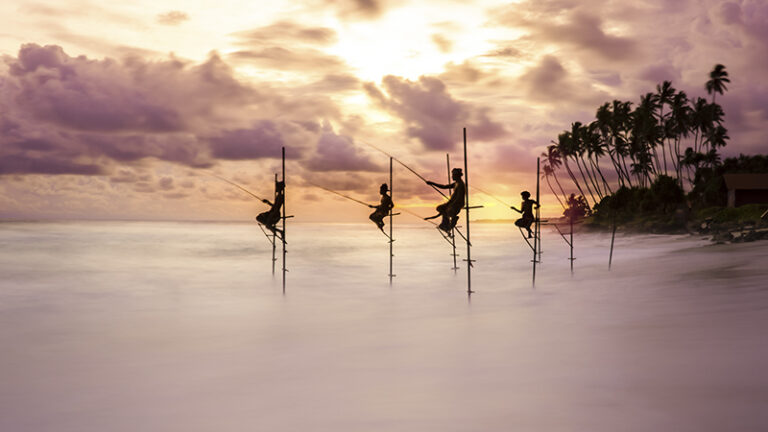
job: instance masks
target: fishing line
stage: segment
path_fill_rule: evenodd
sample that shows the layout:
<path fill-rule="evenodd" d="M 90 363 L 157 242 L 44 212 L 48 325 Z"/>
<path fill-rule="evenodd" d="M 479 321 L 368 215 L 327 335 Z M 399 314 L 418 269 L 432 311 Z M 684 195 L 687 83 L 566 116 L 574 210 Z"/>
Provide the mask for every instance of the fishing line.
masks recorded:
<path fill-rule="evenodd" d="M 362 201 L 356 199 L 336 191 L 332 190 L 311 182 L 307 181 L 310 185 L 311 185 L 342 197 L 358 203 L 367 207 L 370 207 L 371 205 Z"/>
<path fill-rule="evenodd" d="M 261 201 L 265 200 L 245 188 L 238 184 L 234 182 L 222 177 L 215 174 L 211 174 L 209 173 L 210 176 L 217 178 L 229 184 L 234 186 L 247 193 L 253 197 Z"/>
<path fill-rule="evenodd" d="M 403 162 L 385 151 L 377 147 L 372 144 L 360 141 L 364 144 L 375 149 L 396 161 L 405 168 L 415 175 L 420 179 L 425 182 L 428 180 L 426 179 L 418 173 Z M 430 185 L 433 189 L 442 195 L 443 197 L 448 198 L 448 196 L 442 191 L 433 185 Z"/>
<path fill-rule="evenodd" d="M 504 205 L 508 207 L 510 207 L 510 205 L 499 198 L 475 186 L 469 186 L 472 188 L 494 199 Z"/>

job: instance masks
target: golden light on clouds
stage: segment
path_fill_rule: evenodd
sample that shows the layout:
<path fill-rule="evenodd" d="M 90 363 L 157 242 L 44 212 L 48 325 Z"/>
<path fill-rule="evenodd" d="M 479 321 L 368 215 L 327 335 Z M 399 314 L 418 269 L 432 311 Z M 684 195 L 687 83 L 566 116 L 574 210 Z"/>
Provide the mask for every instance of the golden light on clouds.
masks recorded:
<path fill-rule="evenodd" d="M 98 3 L 90 0 L 0 1 L 0 107 L 4 116 L 0 120 L 0 201 L 15 214 L 44 214 L 46 208 L 93 214 L 171 217 L 181 213 L 216 219 L 230 211 L 234 219 L 250 218 L 253 205 L 227 190 L 227 185 L 195 181 L 194 174 L 208 168 L 268 191 L 281 146 L 293 152 L 288 164 L 293 188 L 287 203 L 296 210 L 330 209 L 325 196 L 305 185 L 312 178 L 351 194 L 374 200 L 388 161 L 363 143 L 381 145 L 427 176 L 445 177 L 444 153 L 460 161 L 461 127 L 468 127 L 471 179 L 479 186 L 516 205 L 520 189 L 534 189 L 535 158 L 573 122 L 592 122 L 596 107 L 615 98 L 634 102 L 664 79 L 691 96 L 706 96 L 702 84 L 713 63 L 726 64 L 734 79 L 724 100 L 734 154 L 764 149 L 768 93 L 757 84 L 768 71 L 763 55 L 768 35 L 758 17 L 768 16 L 768 6 L 755 6 L 747 13 L 736 4 L 704 0 L 697 6 L 683 2 L 565 2 L 478 0 L 383 1 L 321 0 L 257 2 L 241 0 Z M 440 198 L 417 178 L 399 169 L 395 174 L 400 205 L 429 207 Z M 473 198 L 488 205 L 477 218 L 512 218 L 502 206 L 478 194 Z M 559 213 L 558 205 L 542 181 L 545 212 Z M 561 173 L 566 189 L 571 181 Z"/>

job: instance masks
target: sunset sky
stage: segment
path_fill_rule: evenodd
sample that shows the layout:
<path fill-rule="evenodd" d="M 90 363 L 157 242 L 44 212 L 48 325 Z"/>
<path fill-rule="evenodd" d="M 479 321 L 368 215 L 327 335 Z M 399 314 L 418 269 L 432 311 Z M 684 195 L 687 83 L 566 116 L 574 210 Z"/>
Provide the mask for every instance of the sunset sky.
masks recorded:
<path fill-rule="evenodd" d="M 427 178 L 446 181 L 445 153 L 457 164 L 463 164 L 461 149 L 462 126 L 468 130 L 470 183 L 517 205 L 521 189 L 535 189 L 536 156 L 573 121 L 593 121 L 597 106 L 617 98 L 634 102 L 665 79 L 694 97 L 707 95 L 704 85 L 714 64 L 725 64 L 732 83 L 718 102 L 724 106 L 730 141 L 724 155 L 768 153 L 768 2 L 761 0 L 730 1 L 688 0 L 643 1 L 535 0 L 514 2 L 433 0 L 413 2 L 399 0 L 211 1 L 145 1 L 118 2 L 5 0 L 0 5 L 0 218 L 49 218 L 250 220 L 266 206 L 211 174 L 227 177 L 259 195 L 271 197 L 282 145 L 287 148 L 288 210 L 300 221 L 363 220 L 370 210 L 311 186 L 313 182 L 372 203 L 377 202 L 379 185 L 388 180 L 388 157 L 364 145 L 369 142 L 390 152 Z M 395 166 L 394 201 L 427 216 L 441 197 L 404 168 Z M 515 217 L 495 201 L 473 190 L 472 203 L 488 206 L 475 212 L 477 219 Z M 542 182 L 544 213 L 559 214 L 559 206 Z"/>

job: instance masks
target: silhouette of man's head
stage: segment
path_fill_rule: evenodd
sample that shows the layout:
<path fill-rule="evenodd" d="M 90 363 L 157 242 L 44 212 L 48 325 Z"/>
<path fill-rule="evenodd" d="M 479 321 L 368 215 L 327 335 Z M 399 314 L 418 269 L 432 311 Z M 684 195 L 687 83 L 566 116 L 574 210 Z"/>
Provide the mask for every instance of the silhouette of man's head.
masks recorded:
<path fill-rule="evenodd" d="M 452 179 L 456 180 L 460 179 L 463 175 L 462 169 L 460 168 L 454 168 L 452 171 Z"/>
<path fill-rule="evenodd" d="M 385 183 L 380 186 L 380 194 L 385 194 L 389 189 L 387 184 Z"/>
<path fill-rule="evenodd" d="M 523 191 L 522 190 L 521 195 L 524 198 L 522 199 L 527 199 L 532 195 L 527 191 Z"/>
<path fill-rule="evenodd" d="M 284 190 L 285 186 L 285 182 L 283 181 L 277 181 L 275 185 L 276 191 L 278 191 L 279 192 Z"/>

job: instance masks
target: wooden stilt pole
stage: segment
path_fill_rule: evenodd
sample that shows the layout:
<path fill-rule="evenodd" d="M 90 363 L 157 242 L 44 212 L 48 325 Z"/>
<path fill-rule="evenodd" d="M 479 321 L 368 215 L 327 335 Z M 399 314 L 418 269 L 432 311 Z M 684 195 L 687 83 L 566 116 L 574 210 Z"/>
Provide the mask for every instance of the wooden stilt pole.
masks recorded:
<path fill-rule="evenodd" d="M 464 161 L 466 200 L 465 206 L 466 212 L 466 227 L 467 263 L 467 294 L 471 295 L 473 292 L 471 288 L 471 269 L 473 265 L 471 257 L 470 228 L 470 219 L 469 221 L 470 213 L 469 189 L 467 146 L 466 128 L 463 128 L 463 139 Z"/>
<path fill-rule="evenodd" d="M 391 287 L 394 275 L 393 270 L 393 245 L 394 241 L 393 234 L 393 210 L 392 207 L 389 211 L 389 282 Z M 394 203 L 393 182 L 393 157 L 390 156 L 389 167 L 389 178 L 390 196 Z"/>
<path fill-rule="evenodd" d="M 286 227 L 287 212 L 286 209 L 286 199 L 287 185 L 285 185 L 286 180 L 285 173 L 285 147 L 282 147 L 282 180 L 284 184 L 284 188 L 283 192 L 284 196 L 284 200 L 282 210 L 283 214 L 282 219 L 282 231 L 283 229 L 282 238 L 282 286 L 283 292 L 285 295 L 286 285 L 286 275 L 287 271 L 286 264 L 286 234 L 287 236 Z"/>
<path fill-rule="evenodd" d="M 615 215 L 613 215 L 613 223 L 612 234 L 610 250 L 609 258 L 608 269 L 611 270 L 612 261 L 612 257 L 614 248 L 614 245 L 615 235 L 617 227 L 616 222 Z"/>
<path fill-rule="evenodd" d="M 277 260 L 276 255 L 276 232 L 273 231 L 272 236 L 272 273 L 273 277 L 275 275 L 276 263 Z M 275 178 L 275 185 L 277 185 L 278 179 L 278 175 L 276 172 L 274 176 Z M 277 198 L 277 190 L 275 190 L 275 201 Z"/>
<path fill-rule="evenodd" d="M 453 268 L 455 274 L 458 269 L 457 262 L 457 258 L 458 254 L 456 253 L 455 232 L 455 227 L 452 230 L 452 236 L 450 237 L 450 241 L 452 248 L 453 265 L 452 270 Z M 448 153 L 446 153 L 447 169 L 448 184 L 452 183 L 453 181 L 451 176 L 450 157 Z"/>
<path fill-rule="evenodd" d="M 538 255 L 538 251 L 539 225 L 539 221 L 540 211 L 537 207 L 535 215 L 534 228 L 533 254 L 532 267 L 533 267 L 532 276 L 532 286 L 535 287 L 536 271 L 536 267 Z M 536 201 L 538 204 L 540 197 L 539 181 L 540 169 L 540 158 L 537 158 L 536 187 Z"/>
<path fill-rule="evenodd" d="M 573 219 L 574 219 L 573 215 L 569 215 L 570 225 L 570 240 L 569 244 L 570 248 L 570 263 L 571 277 L 573 274 L 573 263 L 574 259 L 573 254 Z"/>

